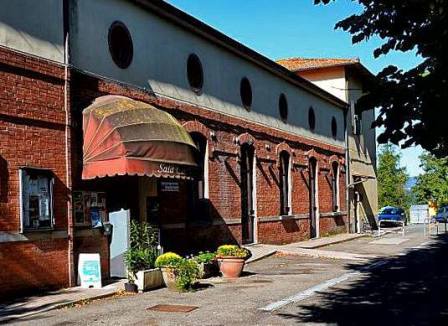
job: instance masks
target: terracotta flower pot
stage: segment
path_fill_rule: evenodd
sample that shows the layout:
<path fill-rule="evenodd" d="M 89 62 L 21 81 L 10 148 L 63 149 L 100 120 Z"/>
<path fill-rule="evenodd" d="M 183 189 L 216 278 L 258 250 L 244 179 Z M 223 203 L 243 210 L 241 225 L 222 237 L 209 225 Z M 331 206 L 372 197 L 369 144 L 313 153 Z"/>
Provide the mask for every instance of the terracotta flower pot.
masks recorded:
<path fill-rule="evenodd" d="M 177 290 L 176 285 L 176 281 L 175 268 L 171 267 L 163 267 L 161 269 L 164 282 L 168 289 L 173 290 Z"/>
<path fill-rule="evenodd" d="M 231 257 L 219 257 L 218 260 L 220 272 L 221 272 L 224 278 L 238 278 L 241 274 L 243 270 L 245 263 L 245 259 L 243 258 Z"/>

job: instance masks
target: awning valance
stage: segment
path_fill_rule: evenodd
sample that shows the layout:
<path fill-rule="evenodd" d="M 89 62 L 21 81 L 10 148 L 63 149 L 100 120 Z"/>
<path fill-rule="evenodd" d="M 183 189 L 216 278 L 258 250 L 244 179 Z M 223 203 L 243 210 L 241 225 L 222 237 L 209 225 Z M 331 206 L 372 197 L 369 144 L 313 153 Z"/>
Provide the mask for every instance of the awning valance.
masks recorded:
<path fill-rule="evenodd" d="M 189 134 L 173 116 L 146 103 L 119 96 L 104 96 L 95 100 L 95 102 L 83 111 L 83 166 L 82 179 L 90 179 L 101 177 L 119 175 L 134 175 L 179 178 L 190 178 L 192 168 L 196 166 L 195 159 L 196 147 Z"/>

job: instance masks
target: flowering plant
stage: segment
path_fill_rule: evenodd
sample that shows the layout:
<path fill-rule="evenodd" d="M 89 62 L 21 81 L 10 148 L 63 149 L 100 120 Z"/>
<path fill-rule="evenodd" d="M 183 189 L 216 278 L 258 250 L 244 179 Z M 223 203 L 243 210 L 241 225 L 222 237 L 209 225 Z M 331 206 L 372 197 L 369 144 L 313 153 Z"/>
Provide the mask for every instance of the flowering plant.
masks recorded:
<path fill-rule="evenodd" d="M 155 262 L 155 266 L 160 268 L 163 267 L 174 267 L 178 265 L 178 264 L 182 259 L 182 257 L 175 253 L 171 252 L 166 252 L 168 253 L 163 254 L 158 257 L 157 258 Z"/>
<path fill-rule="evenodd" d="M 244 258 L 248 257 L 250 253 L 249 250 L 240 247 L 236 245 L 221 245 L 217 250 L 217 257 L 229 257 Z"/>

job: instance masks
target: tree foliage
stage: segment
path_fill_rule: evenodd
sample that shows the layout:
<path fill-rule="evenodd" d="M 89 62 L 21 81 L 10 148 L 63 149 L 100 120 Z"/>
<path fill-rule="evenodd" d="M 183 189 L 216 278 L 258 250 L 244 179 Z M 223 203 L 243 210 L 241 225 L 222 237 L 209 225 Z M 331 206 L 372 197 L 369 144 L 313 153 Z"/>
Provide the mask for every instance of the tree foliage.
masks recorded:
<path fill-rule="evenodd" d="M 394 146 L 387 144 L 382 147 L 378 157 L 378 172 L 377 176 L 378 184 L 378 196 L 379 206 L 382 207 L 390 205 L 405 208 L 407 208 L 408 204 L 407 195 L 405 191 L 405 184 L 408 178 L 405 167 L 400 167 L 400 161 L 401 155 L 395 150 Z"/>
<path fill-rule="evenodd" d="M 448 158 L 437 158 L 429 153 L 425 153 L 420 156 L 421 166 L 424 172 L 417 179 L 417 184 L 411 189 L 418 202 L 422 204 L 427 204 L 429 200 L 435 201 L 439 205 L 448 204 Z"/>
<path fill-rule="evenodd" d="M 380 113 L 373 126 L 384 126 L 384 132 L 377 137 L 380 143 L 391 142 L 395 144 L 401 143 L 404 148 L 417 144 L 438 157 L 448 157 L 447 105 L 448 101 L 448 0 L 353 0 L 362 5 L 364 10 L 359 14 L 355 14 L 337 23 L 336 27 L 349 32 L 352 36 L 352 43 L 358 43 L 377 36 L 382 40 L 382 44 L 374 50 L 374 57 L 378 57 L 394 50 L 404 52 L 414 50 L 423 58 L 422 63 L 406 72 L 391 65 L 383 69 L 377 76 L 377 82 L 369 90 L 369 94 L 360 99 L 359 104 L 362 109 L 380 108 Z M 336 0 L 315 0 L 315 4 L 326 4 Z"/>

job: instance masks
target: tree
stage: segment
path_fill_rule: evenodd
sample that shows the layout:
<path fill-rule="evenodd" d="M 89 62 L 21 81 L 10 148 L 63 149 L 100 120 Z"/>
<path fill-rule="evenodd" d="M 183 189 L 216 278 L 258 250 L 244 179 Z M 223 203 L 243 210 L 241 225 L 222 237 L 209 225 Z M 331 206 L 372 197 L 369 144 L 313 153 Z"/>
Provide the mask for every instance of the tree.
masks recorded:
<path fill-rule="evenodd" d="M 414 50 L 422 57 L 423 62 L 406 72 L 391 65 L 382 70 L 377 76 L 377 80 L 369 90 L 369 94 L 360 99 L 359 104 L 363 111 L 380 107 L 380 113 L 373 126 L 384 126 L 384 132 L 377 137 L 380 143 L 402 144 L 403 148 L 418 144 L 439 158 L 448 156 L 447 108 L 448 98 L 448 0 L 354 0 L 363 6 L 363 12 L 351 16 L 337 23 L 335 27 L 350 32 L 354 44 L 378 36 L 383 42 L 373 53 L 375 58 L 395 50 L 404 52 Z M 315 0 L 315 4 L 327 4 L 333 0 Z"/>
<path fill-rule="evenodd" d="M 429 153 L 425 153 L 420 156 L 421 166 L 424 172 L 417 179 L 417 184 L 411 189 L 419 203 L 426 204 L 430 201 L 434 201 L 439 205 L 448 204 L 448 158 L 437 158 Z"/>
<path fill-rule="evenodd" d="M 405 184 L 408 178 L 405 167 L 400 167 L 401 154 L 396 151 L 394 145 L 388 144 L 381 148 L 378 158 L 378 172 L 377 176 L 378 184 L 378 199 L 380 207 L 389 206 L 387 205 L 405 208 L 408 206 L 408 201 L 405 189 Z"/>

